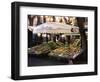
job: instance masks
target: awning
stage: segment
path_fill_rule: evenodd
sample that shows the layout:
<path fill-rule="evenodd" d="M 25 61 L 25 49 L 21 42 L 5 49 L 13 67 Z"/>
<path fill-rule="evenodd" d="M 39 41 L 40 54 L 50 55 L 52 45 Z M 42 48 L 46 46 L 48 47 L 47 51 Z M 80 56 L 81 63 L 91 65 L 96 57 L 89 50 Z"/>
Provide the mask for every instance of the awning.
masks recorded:
<path fill-rule="evenodd" d="M 79 33 L 79 28 L 77 26 L 73 26 L 71 25 L 65 24 L 54 22 L 50 22 L 46 23 L 39 25 L 33 29 L 33 33 Z"/>

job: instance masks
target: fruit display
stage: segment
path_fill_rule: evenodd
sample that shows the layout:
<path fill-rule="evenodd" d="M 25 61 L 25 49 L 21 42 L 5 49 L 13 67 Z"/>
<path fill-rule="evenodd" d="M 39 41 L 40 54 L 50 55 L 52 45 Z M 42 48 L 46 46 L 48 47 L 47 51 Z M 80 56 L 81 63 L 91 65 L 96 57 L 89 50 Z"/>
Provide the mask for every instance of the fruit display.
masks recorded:
<path fill-rule="evenodd" d="M 46 44 L 42 44 L 35 46 L 29 49 L 31 50 L 28 50 L 28 53 L 31 54 L 41 55 L 42 54 L 48 54 L 51 50 L 51 48 Z"/>
<path fill-rule="evenodd" d="M 69 52 L 67 48 L 61 47 L 59 48 L 58 48 L 54 50 L 53 50 L 47 55 L 52 56 L 56 57 L 57 56 L 64 57 L 69 55 Z"/>
<path fill-rule="evenodd" d="M 53 57 L 61 57 L 68 58 L 74 56 L 76 54 L 80 53 L 80 40 L 78 39 L 77 38 L 74 42 L 67 46 L 64 45 L 67 45 L 63 43 L 58 41 L 59 42 L 48 41 L 50 42 L 45 42 L 39 45 L 33 47 L 28 50 L 29 53 L 32 54 L 41 55 L 45 55 Z"/>
<path fill-rule="evenodd" d="M 80 48 L 78 47 L 74 47 L 70 46 L 72 47 L 61 47 L 51 51 L 48 55 L 51 56 L 55 56 L 56 58 L 56 56 L 60 57 L 64 57 L 69 58 L 74 56 L 74 55 L 79 53 L 80 52 Z"/>
<path fill-rule="evenodd" d="M 50 42 L 46 43 L 47 46 L 51 48 L 51 50 L 55 49 L 59 47 L 60 46 L 56 44 L 58 43 L 52 41 L 48 41 Z"/>
<path fill-rule="evenodd" d="M 61 46 L 62 45 L 64 44 L 59 42 L 61 44 L 56 43 L 52 41 L 48 41 L 50 42 L 45 42 L 39 45 L 33 47 L 28 50 L 28 53 L 31 54 L 35 54 L 39 55 L 44 54 L 48 54 L 50 51 L 55 49 Z"/>

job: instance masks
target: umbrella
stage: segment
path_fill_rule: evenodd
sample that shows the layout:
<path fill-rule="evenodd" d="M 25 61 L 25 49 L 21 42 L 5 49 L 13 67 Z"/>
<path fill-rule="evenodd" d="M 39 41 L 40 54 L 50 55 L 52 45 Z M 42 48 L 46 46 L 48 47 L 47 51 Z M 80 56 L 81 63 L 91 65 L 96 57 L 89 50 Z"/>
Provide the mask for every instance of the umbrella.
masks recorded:
<path fill-rule="evenodd" d="M 44 23 L 40 25 L 39 25 L 33 29 L 33 33 L 79 33 L 79 28 L 76 26 L 74 26 L 66 24 L 54 22 L 47 22 L 49 23 Z"/>

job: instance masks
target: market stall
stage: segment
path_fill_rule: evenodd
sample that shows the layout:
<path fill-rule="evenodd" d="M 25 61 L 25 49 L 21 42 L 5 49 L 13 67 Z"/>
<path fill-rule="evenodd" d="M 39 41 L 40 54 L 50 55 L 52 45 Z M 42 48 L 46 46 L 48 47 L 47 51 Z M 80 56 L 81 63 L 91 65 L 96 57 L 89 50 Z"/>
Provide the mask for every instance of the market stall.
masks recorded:
<path fill-rule="evenodd" d="M 47 56 L 51 58 L 54 58 L 58 60 L 63 60 L 63 59 L 68 61 L 70 64 L 74 62 L 71 61 L 76 58 L 81 52 L 82 54 L 81 44 L 79 30 L 80 29 L 76 26 L 69 25 L 60 23 L 53 22 L 50 22 L 46 23 L 39 25 L 35 28 L 33 30 L 33 34 L 37 34 L 37 36 L 40 42 L 41 41 L 43 42 L 41 43 L 36 45 L 30 48 L 29 47 L 28 53 L 31 54 L 38 56 Z"/>

